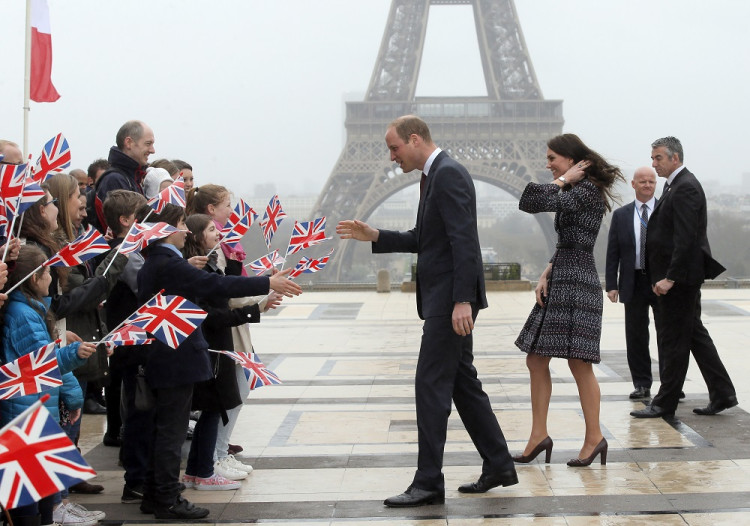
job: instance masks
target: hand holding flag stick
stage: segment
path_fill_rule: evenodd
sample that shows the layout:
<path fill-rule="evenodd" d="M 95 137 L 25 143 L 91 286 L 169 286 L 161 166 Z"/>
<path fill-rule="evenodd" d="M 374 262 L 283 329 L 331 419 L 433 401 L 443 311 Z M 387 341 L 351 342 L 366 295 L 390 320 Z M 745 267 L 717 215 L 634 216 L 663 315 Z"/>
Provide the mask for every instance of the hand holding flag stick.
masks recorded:
<path fill-rule="evenodd" d="M 7 291 L 6 294 L 9 294 L 34 274 L 45 266 L 58 266 L 69 267 L 77 265 L 104 252 L 110 250 L 109 244 L 104 239 L 99 232 L 91 227 L 73 241 L 64 247 L 56 254 L 44 262 Z"/>

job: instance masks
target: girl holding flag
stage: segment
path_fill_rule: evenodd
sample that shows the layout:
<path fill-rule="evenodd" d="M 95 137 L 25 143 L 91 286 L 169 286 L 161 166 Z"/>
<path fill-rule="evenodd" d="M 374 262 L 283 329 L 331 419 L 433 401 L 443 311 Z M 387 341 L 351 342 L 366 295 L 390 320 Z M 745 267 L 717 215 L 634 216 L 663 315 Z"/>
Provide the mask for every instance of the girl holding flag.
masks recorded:
<path fill-rule="evenodd" d="M 54 318 L 49 309 L 49 289 L 52 279 L 49 267 L 43 266 L 9 295 L 9 300 L 4 310 L 4 318 L 2 355 L 3 363 L 11 362 L 54 341 L 56 334 Z M 44 404 L 52 415 L 59 420 L 58 404 L 61 399 L 71 410 L 71 418 L 75 420 L 80 417 L 83 395 L 79 385 L 72 373 L 73 369 L 83 364 L 96 351 L 93 344 L 76 342 L 59 349 L 57 353 L 58 367 L 62 377 L 63 385 L 44 392 L 51 397 Z M 18 258 L 6 285 L 6 290 L 17 284 L 41 265 L 47 258 L 42 250 L 32 245 L 25 245 L 20 248 Z M 33 505 L 16 508 L 11 512 L 17 524 L 26 524 L 41 512 L 41 525 L 53 523 L 53 509 L 57 494 L 45 498 Z M 0 401 L 0 425 L 5 425 L 39 399 L 43 393 L 35 393 Z M 81 526 L 96 524 L 96 520 L 76 516 L 74 512 L 69 512 L 69 524 L 75 523 Z M 57 216 L 50 212 L 48 216 Z"/>

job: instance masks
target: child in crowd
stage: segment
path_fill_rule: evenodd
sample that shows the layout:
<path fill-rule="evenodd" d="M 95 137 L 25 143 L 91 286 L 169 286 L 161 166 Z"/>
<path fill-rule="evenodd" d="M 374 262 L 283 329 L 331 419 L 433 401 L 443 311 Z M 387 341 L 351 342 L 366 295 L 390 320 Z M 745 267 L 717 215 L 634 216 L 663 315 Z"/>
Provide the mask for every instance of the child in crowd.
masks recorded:
<path fill-rule="evenodd" d="M 3 363 L 11 362 L 52 342 L 57 337 L 53 315 L 50 311 L 49 288 L 52 282 L 50 268 L 46 266 L 36 272 L 11 293 L 4 311 L 2 357 Z M 44 392 L 51 395 L 44 405 L 55 418 L 59 419 L 58 403 L 61 399 L 71 411 L 71 420 L 80 418 L 83 394 L 71 370 L 82 365 L 97 350 L 92 343 L 74 342 L 57 350 L 58 366 L 62 375 L 63 385 Z M 90 526 L 97 523 L 97 518 L 105 518 L 99 511 L 95 517 L 75 504 L 62 502 L 54 509 L 55 501 L 59 501 L 59 493 L 44 498 L 36 503 L 11 510 L 11 515 L 16 525 L 40 524 L 38 515 L 41 515 L 41 525 L 55 522 L 80 526 Z M 48 257 L 38 246 L 26 245 L 21 247 L 13 270 L 9 276 L 6 289 L 11 288 L 42 264 Z M 0 401 L 0 425 L 6 425 L 40 398 L 43 392 Z"/>
<path fill-rule="evenodd" d="M 194 383 L 210 380 L 213 376 L 208 353 L 208 345 L 199 326 L 176 350 L 156 340 L 150 345 L 145 369 L 146 379 L 154 395 L 154 426 L 149 466 L 141 508 L 144 513 L 153 513 L 157 519 L 199 519 L 208 515 L 207 509 L 197 507 L 180 496 L 179 477 L 182 445 L 186 437 Z M 143 304 L 163 289 L 165 295 L 179 295 L 194 303 L 208 293 L 217 299 L 269 293 L 271 288 L 287 296 L 300 295 L 301 287 L 287 278 L 290 269 L 270 277 L 247 277 L 224 276 L 196 269 L 183 258 L 180 250 L 184 247 L 186 235 L 185 215 L 182 208 L 167 204 L 160 214 L 154 214 L 154 221 L 165 222 L 180 230 L 148 247 L 144 265 L 138 274 L 138 301 Z M 124 448 L 131 447 L 127 440 L 123 444 Z"/>
<path fill-rule="evenodd" d="M 121 449 L 121 459 L 124 470 L 124 485 L 121 503 L 141 503 L 148 462 L 148 454 L 153 414 L 147 411 L 138 411 L 135 407 L 136 377 L 139 366 L 145 366 L 147 349 L 137 346 L 116 348 L 110 359 L 110 384 L 105 390 L 107 401 L 107 428 L 102 441 L 106 447 L 120 447 L 124 439 L 133 446 Z M 139 307 L 138 298 L 137 275 L 145 260 L 139 251 L 129 253 L 127 262 L 105 305 L 107 331 L 113 330 Z M 152 209 L 146 205 L 146 200 L 141 194 L 126 190 L 114 190 L 109 193 L 102 206 L 105 219 L 113 234 L 110 244 L 114 249 L 120 245 L 136 220 L 136 213 L 142 219 Z"/>
<path fill-rule="evenodd" d="M 223 186 L 209 184 L 196 187 L 187 195 L 187 214 L 205 214 L 211 217 L 218 229 L 223 228 L 231 214 L 232 210 L 229 191 Z M 227 411 L 228 422 L 219 427 L 214 455 L 216 472 L 230 479 L 239 471 L 252 471 L 252 466 L 244 463 L 235 458 L 233 453 L 241 451 L 242 447 L 229 444 L 231 434 L 239 416 L 242 405 Z M 242 275 L 247 275 L 242 264 L 247 257 L 242 247 L 239 243 L 234 247 L 223 245 L 218 253 L 217 267 L 226 273 L 228 266 L 239 264 Z M 248 353 L 252 351 L 249 324 L 231 328 L 234 350 Z M 259 303 L 259 309 L 264 312 L 268 309 L 267 300 L 264 296 L 230 299 L 229 307 L 239 307 Z M 235 374 L 242 401 L 248 398 L 250 389 L 242 367 L 236 363 Z"/>

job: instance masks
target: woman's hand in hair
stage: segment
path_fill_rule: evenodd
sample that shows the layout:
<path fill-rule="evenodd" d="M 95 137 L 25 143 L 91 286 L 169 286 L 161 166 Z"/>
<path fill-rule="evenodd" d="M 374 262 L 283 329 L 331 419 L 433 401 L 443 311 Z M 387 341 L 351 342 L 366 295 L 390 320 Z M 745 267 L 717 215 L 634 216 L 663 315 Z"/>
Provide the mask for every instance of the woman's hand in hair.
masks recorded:
<path fill-rule="evenodd" d="M 572 166 L 563 176 L 567 183 L 574 184 L 578 182 L 584 178 L 586 169 L 591 166 L 591 162 L 585 160 L 577 163 Z"/>

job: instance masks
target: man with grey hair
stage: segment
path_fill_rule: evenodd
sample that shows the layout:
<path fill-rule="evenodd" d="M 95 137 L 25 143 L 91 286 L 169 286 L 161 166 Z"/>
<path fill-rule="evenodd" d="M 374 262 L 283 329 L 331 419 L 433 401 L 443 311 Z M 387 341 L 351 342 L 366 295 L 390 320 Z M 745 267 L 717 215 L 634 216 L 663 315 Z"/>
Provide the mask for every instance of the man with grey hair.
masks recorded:
<path fill-rule="evenodd" d="M 4 164 L 14 164 L 18 165 L 24 163 L 23 155 L 18 145 L 12 141 L 0 139 L 0 153 L 3 157 L 0 161 Z"/>
<path fill-rule="evenodd" d="M 149 156 L 155 152 L 154 145 L 154 134 L 151 128 L 141 121 L 131 120 L 122 125 L 116 135 L 116 146 L 111 147 L 108 158 L 110 168 L 97 180 L 94 188 L 96 193 L 95 204 L 96 218 L 90 216 L 89 220 L 103 232 L 107 227 L 102 208 L 102 204 L 111 190 L 122 189 L 137 192 L 143 195 L 142 180 L 145 175 Z"/>
<path fill-rule="evenodd" d="M 707 236 L 707 206 L 704 191 L 695 176 L 683 166 L 683 150 L 680 141 L 673 137 L 665 137 L 652 143 L 652 165 L 659 176 L 666 179 L 665 189 L 648 223 L 646 248 L 647 252 L 647 268 L 652 289 L 657 296 L 660 317 L 657 321 L 657 329 L 662 345 L 662 363 L 661 387 L 648 407 L 629 413 L 636 418 L 674 417 L 688 368 L 691 350 L 708 388 L 710 401 L 707 407 L 693 409 L 694 414 L 713 415 L 738 404 L 735 389 L 712 340 L 701 320 L 701 285 L 705 279 L 713 279 L 726 269 L 712 258 Z"/>

